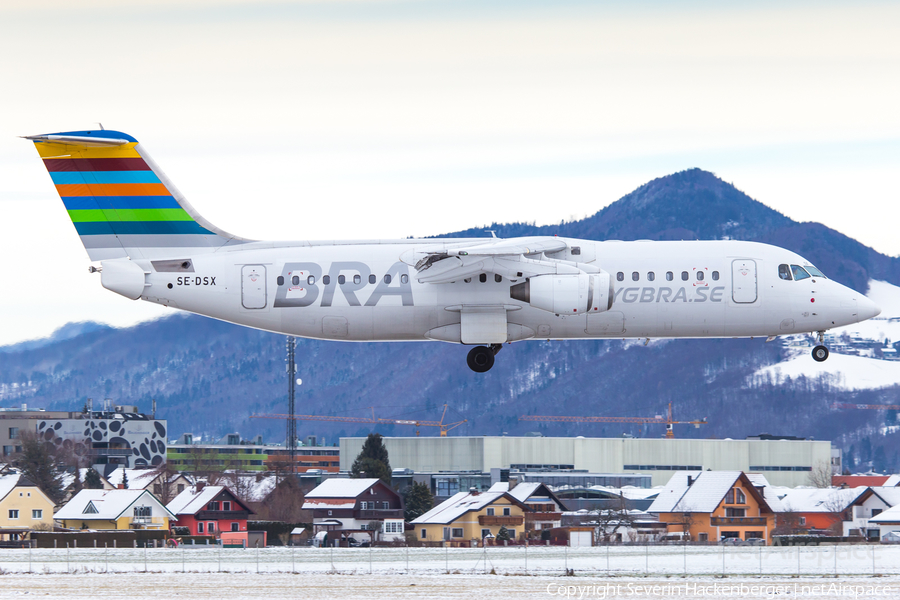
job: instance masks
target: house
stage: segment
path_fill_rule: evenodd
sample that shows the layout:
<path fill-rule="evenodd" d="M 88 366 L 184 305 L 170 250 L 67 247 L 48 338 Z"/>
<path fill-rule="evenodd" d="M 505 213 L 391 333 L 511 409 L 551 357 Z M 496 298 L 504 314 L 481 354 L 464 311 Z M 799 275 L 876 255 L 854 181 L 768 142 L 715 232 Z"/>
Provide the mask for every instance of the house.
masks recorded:
<path fill-rule="evenodd" d="M 776 507 L 776 526 L 778 534 L 793 534 L 824 533 L 828 535 L 841 536 L 853 526 L 844 526 L 845 521 L 851 524 L 854 520 L 852 507 L 861 505 L 869 495 L 865 486 L 854 488 L 772 488 L 772 492 L 777 495 L 780 506 Z"/>
<path fill-rule="evenodd" d="M 843 528 L 842 535 L 846 537 L 864 537 L 870 541 L 877 541 L 880 537 L 880 527 L 873 525 L 869 526 L 869 520 L 894 506 L 900 504 L 900 487 L 882 487 L 868 487 L 848 509 L 842 524 Z"/>
<path fill-rule="evenodd" d="M 28 532 L 36 527 L 51 529 L 53 522 L 54 502 L 32 482 L 19 473 L 9 473 L 0 476 L 0 540 L 7 541 L 22 539 Z"/>
<path fill-rule="evenodd" d="M 764 496 L 760 480 L 753 481 L 742 471 L 693 471 L 674 474 L 646 512 L 657 514 L 660 521 L 667 524 L 667 534 L 681 534 L 692 541 L 717 541 L 724 538 L 735 538 L 743 540 L 764 539 L 768 543 L 775 524 L 775 514 Z"/>
<path fill-rule="evenodd" d="M 425 542 L 455 542 L 468 544 L 490 537 L 496 537 L 503 526 L 507 529 L 511 540 L 515 540 L 520 533 L 524 536 L 525 520 L 525 513 L 530 510 L 525 503 L 506 491 L 483 492 L 471 491 L 458 493 L 411 522 L 413 526 L 417 540 Z"/>
<path fill-rule="evenodd" d="M 879 531 L 879 539 L 883 539 L 892 532 L 900 532 L 900 505 L 896 505 L 868 519 L 867 524 L 869 528 L 873 528 L 877 527 Z M 893 538 L 896 538 L 896 534 L 894 534 Z"/>
<path fill-rule="evenodd" d="M 116 489 L 107 490 L 99 489 L 83 489 L 55 514 L 54 518 L 63 527 L 71 529 L 168 529 L 170 520 L 174 520 L 175 516 L 148 490 Z"/>
<path fill-rule="evenodd" d="M 897 487 L 900 483 L 900 475 L 885 475 L 861 474 L 859 475 L 836 475 L 832 476 L 832 487 Z"/>
<path fill-rule="evenodd" d="M 567 510 L 566 505 L 544 483 L 536 482 L 529 482 L 517 483 L 514 479 L 509 482 L 499 482 L 492 485 L 488 492 L 507 492 L 526 506 L 528 510 L 524 514 L 526 532 L 560 527 L 563 511 Z"/>
<path fill-rule="evenodd" d="M 358 534 L 362 537 L 368 537 L 370 542 L 381 541 L 400 541 L 404 539 L 404 506 L 402 497 L 378 478 L 355 479 L 332 478 L 326 480 L 306 494 L 302 510 L 312 510 L 314 533 L 329 532 L 328 539 L 332 541 L 354 537 L 352 534 Z"/>
<path fill-rule="evenodd" d="M 177 518 L 171 525 L 189 528 L 190 535 L 216 535 L 220 532 L 247 532 L 247 518 L 252 512 L 248 506 L 235 496 L 228 487 L 219 485 L 206 485 L 200 483 L 182 491 L 165 507 Z"/>

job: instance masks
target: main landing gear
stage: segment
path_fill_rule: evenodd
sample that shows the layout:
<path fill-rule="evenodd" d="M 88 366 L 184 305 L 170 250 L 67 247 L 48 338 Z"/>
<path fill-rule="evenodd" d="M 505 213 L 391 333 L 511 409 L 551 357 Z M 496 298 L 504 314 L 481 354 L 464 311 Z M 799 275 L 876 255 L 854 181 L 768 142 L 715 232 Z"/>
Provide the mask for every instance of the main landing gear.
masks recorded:
<path fill-rule="evenodd" d="M 469 351 L 467 358 L 467 363 L 470 369 L 478 373 L 484 373 L 491 369 L 494 363 L 494 356 L 502 349 L 502 344 L 493 344 L 489 346 L 478 346 Z"/>
<path fill-rule="evenodd" d="M 824 339 L 824 331 L 817 332 L 817 337 L 819 344 L 814 347 L 812 351 L 812 356 L 815 361 L 819 362 L 823 362 L 827 359 L 829 355 L 829 351 L 826 346 L 823 345 Z"/>

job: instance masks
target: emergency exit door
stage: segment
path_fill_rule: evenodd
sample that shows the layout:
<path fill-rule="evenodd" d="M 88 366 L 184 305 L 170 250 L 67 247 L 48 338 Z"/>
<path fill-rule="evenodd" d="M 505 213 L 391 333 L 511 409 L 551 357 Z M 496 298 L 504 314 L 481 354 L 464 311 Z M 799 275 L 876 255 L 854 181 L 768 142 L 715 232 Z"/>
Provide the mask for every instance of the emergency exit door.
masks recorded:
<path fill-rule="evenodd" d="M 266 270 L 264 265 L 245 265 L 242 267 L 241 288 L 242 306 L 247 309 L 260 309 L 265 308 L 267 300 L 266 293 Z"/>
<path fill-rule="evenodd" d="M 732 298 L 735 303 L 749 304 L 757 301 L 757 269 L 755 261 L 747 259 L 733 260 L 732 267 Z"/>

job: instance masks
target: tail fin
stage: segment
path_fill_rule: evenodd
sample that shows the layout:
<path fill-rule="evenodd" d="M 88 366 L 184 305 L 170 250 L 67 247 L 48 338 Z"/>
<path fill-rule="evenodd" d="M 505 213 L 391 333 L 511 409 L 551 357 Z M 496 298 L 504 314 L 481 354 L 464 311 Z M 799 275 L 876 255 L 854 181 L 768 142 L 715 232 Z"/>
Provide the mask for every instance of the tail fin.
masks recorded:
<path fill-rule="evenodd" d="M 122 132 L 107 130 L 92 130 L 28 136 L 34 143 L 92 261 L 123 257 L 150 258 L 172 255 L 182 249 L 214 248 L 247 241 L 220 230 L 204 219 L 195 211 L 144 151 L 135 138 Z"/>

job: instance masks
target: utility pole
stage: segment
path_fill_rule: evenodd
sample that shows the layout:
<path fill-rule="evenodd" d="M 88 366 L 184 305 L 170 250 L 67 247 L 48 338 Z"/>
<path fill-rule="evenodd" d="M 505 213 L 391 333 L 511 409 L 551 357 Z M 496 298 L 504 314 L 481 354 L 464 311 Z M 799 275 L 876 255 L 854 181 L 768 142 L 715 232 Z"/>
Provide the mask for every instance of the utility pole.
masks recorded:
<path fill-rule="evenodd" d="M 287 368 L 289 383 L 289 411 L 290 417 L 287 421 L 287 429 L 286 442 L 289 446 L 290 473 L 293 475 L 295 471 L 295 458 L 297 431 L 296 421 L 294 417 L 295 413 L 295 388 L 296 370 L 295 358 L 296 342 L 295 338 L 291 336 L 287 336 Z"/>

